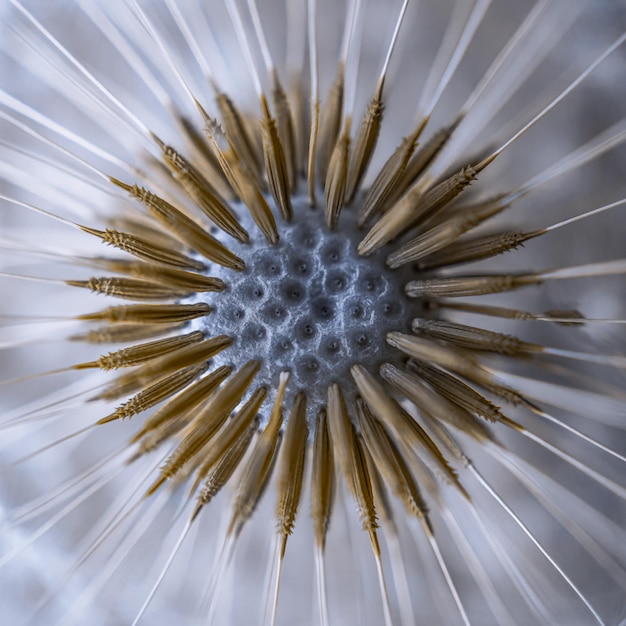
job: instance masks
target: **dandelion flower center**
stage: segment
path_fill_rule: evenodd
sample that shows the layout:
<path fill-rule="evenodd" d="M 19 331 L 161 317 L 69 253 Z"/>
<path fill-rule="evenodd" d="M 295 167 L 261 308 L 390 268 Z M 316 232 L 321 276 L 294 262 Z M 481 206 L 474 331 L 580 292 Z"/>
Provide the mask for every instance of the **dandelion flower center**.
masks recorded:
<path fill-rule="evenodd" d="M 260 235 L 252 237 L 250 243 L 229 246 L 247 263 L 243 273 L 211 267 L 211 273 L 224 281 L 228 288 L 217 298 L 211 298 L 216 310 L 200 324 L 229 334 L 235 339 L 229 350 L 215 357 L 216 363 L 227 364 L 256 359 L 263 363 L 260 376 L 277 384 L 277 371 L 291 371 L 291 388 L 305 390 L 312 408 L 325 404 L 327 388 L 336 380 L 350 381 L 350 367 L 359 361 L 377 367 L 384 362 L 397 360 L 397 353 L 384 340 L 389 331 L 407 332 L 419 305 L 405 295 L 404 286 L 411 272 L 390 270 L 385 264 L 385 254 L 375 254 L 366 258 L 358 255 L 357 247 L 364 233 L 356 224 L 356 210 L 348 209 L 343 213 L 338 229 L 330 231 L 325 224 L 323 209 L 310 207 L 304 197 L 293 200 L 294 216 L 292 222 L 280 224 L 280 241 L 272 246 Z"/>

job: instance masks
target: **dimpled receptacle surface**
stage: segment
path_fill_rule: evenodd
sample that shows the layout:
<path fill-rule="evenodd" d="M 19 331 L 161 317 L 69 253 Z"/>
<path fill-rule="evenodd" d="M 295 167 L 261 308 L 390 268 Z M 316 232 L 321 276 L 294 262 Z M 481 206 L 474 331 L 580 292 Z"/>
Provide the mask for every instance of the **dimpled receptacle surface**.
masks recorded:
<path fill-rule="evenodd" d="M 326 402 L 327 386 L 339 381 L 347 395 L 354 393 L 349 370 L 354 363 L 362 363 L 373 372 L 384 361 L 398 362 L 399 354 L 387 345 L 385 337 L 390 330 L 408 332 L 412 318 L 421 314 L 420 302 L 405 297 L 404 284 L 415 276 L 411 269 L 391 270 L 385 265 L 385 251 L 365 258 L 358 255 L 357 246 L 364 233 L 356 227 L 355 208 L 344 210 L 336 230 L 331 231 L 325 226 L 323 210 L 310 208 L 303 198 L 294 202 L 294 217 L 291 223 L 278 220 L 280 243 L 271 246 L 240 210 L 241 221 L 251 235 L 251 242 L 244 245 L 230 240 L 228 246 L 246 262 L 246 270 L 238 273 L 212 265 L 209 273 L 223 279 L 228 287 L 224 292 L 209 300 L 215 311 L 203 322 L 205 330 L 212 334 L 227 334 L 234 338 L 234 345 L 214 359 L 215 364 L 241 364 L 251 359 L 259 359 L 263 364 L 257 380 L 275 388 L 280 371 L 291 371 L 290 390 L 306 390 L 310 408 L 316 410 Z"/>

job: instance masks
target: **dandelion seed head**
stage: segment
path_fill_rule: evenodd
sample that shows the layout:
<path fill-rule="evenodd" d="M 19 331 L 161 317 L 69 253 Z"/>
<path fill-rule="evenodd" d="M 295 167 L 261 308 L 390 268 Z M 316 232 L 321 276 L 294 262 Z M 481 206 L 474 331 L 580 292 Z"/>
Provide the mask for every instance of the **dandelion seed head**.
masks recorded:
<path fill-rule="evenodd" d="M 0 364 L 12 379 L 0 381 L 4 411 L 0 424 L 0 463 L 14 463 L 3 476 L 0 593 L 11 618 L 29 615 L 32 623 L 145 623 L 386 624 L 613 624 L 626 587 L 623 466 L 623 305 L 623 153 L 626 136 L 622 102 L 624 45 L 614 4 L 540 0 L 534 3 L 272 0 L 65 2 L 45 7 L 35 0 L 0 0 L 2 20 L 0 96 L 0 264 L 12 296 L 1 301 Z M 611 23 L 594 30 L 586 21 L 600 6 Z"/>

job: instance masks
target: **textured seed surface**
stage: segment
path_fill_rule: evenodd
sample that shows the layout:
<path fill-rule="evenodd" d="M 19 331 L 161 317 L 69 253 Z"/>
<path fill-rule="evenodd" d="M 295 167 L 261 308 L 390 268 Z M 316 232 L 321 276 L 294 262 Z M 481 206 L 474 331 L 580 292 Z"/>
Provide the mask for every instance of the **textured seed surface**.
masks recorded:
<path fill-rule="evenodd" d="M 233 248 L 235 253 L 245 260 L 247 269 L 239 274 L 213 265 L 211 272 L 226 282 L 226 290 L 210 302 L 216 307 L 211 316 L 198 324 L 205 330 L 218 329 L 234 338 L 233 347 L 215 359 L 220 366 L 255 358 L 262 362 L 262 377 L 277 383 L 278 371 L 291 371 L 290 395 L 299 389 L 306 389 L 312 411 L 316 411 L 324 404 L 327 387 L 334 382 L 346 383 L 345 393 L 350 396 L 349 366 L 357 361 L 376 365 L 389 360 L 397 363 L 398 353 L 385 344 L 385 334 L 391 329 L 410 329 L 410 322 L 420 310 L 422 304 L 404 294 L 404 284 L 415 275 L 410 267 L 395 272 L 385 266 L 384 253 L 365 258 L 358 256 L 357 245 L 362 233 L 356 226 L 356 211 L 349 209 L 341 214 L 341 227 L 337 233 L 327 231 L 323 208 L 311 209 L 302 197 L 294 203 L 294 222 L 281 224 L 281 240 L 277 245 L 271 246 L 254 226 L 250 226 L 251 244 Z"/>

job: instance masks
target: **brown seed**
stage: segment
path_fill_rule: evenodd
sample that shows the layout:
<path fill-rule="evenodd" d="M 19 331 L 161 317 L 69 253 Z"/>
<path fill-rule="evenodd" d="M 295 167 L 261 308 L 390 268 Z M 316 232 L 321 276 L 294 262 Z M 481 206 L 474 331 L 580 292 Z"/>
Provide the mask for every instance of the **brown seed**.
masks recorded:
<path fill-rule="evenodd" d="M 100 312 L 78 316 L 78 319 L 90 321 L 107 321 L 111 323 L 167 324 L 174 324 L 206 316 L 212 312 L 212 307 L 205 303 L 195 303 L 197 304 L 134 305 L 110 307 Z"/>
<path fill-rule="evenodd" d="M 150 211 L 152 215 L 183 242 L 209 260 L 229 268 L 241 271 L 245 266 L 244 262 L 194 221 L 168 202 L 143 188 L 136 185 L 131 186 L 111 177 L 112 182 L 128 192 L 131 196 L 142 202 Z"/>
<path fill-rule="evenodd" d="M 102 231 L 81 226 L 80 228 L 84 231 L 97 236 L 105 243 L 146 261 L 187 269 L 204 270 L 205 266 L 202 262 L 194 260 L 184 254 L 163 246 L 144 237 L 140 237 L 113 229 L 108 228 Z"/>

